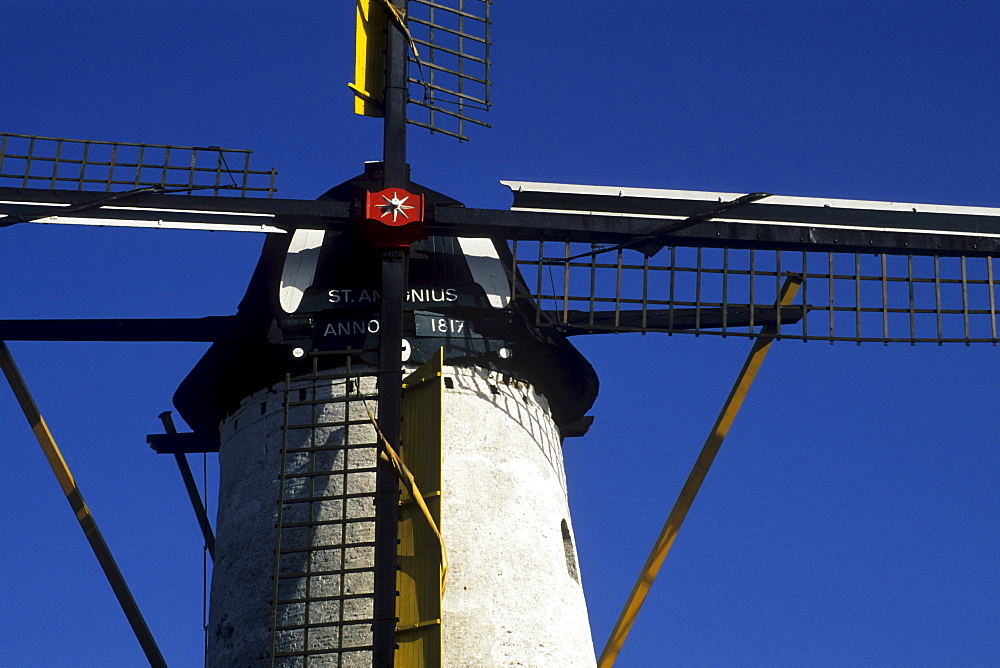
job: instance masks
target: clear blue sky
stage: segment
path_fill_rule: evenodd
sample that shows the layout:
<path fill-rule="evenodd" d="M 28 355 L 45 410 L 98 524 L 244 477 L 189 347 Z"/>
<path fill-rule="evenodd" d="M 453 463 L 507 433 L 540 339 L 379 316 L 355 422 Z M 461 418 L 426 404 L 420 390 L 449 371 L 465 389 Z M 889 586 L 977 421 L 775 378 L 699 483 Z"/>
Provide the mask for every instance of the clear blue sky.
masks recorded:
<path fill-rule="evenodd" d="M 500 179 L 1000 206 L 1000 4 L 990 0 L 938 2 L 498 2 L 494 8 L 494 112 L 467 145 L 411 129 L 413 179 L 474 206 L 506 208 L 511 200 Z M 1000 662 L 1000 452 L 996 427 L 997 348 L 821 344 L 777 343 L 684 526 L 620 659 L 619 666 L 751 664 L 987 664 Z M 253 148 L 258 167 L 278 167 L 281 197 L 314 197 L 380 157 L 380 123 L 351 115 L 352 2 L 38 2 L 0 4 L 5 48 L 0 131 L 80 138 Z M 173 460 L 147 450 L 143 435 L 160 430 L 156 417 L 205 348 L 196 344 L 12 343 L 11 347 L 171 665 L 199 665 L 201 642 L 201 542 Z M 602 377 L 592 433 L 565 445 L 571 502 L 596 646 L 602 645 L 750 345 L 746 340 L 622 335 L 579 341 Z M 170 317 L 233 313 L 256 259 L 262 239 L 250 235 L 56 228 L 25 225 L 0 231 L 0 317 Z M 143 665 L 142 655 L 9 391 L 0 387 L 4 524 L 0 546 L 0 665 Z"/>

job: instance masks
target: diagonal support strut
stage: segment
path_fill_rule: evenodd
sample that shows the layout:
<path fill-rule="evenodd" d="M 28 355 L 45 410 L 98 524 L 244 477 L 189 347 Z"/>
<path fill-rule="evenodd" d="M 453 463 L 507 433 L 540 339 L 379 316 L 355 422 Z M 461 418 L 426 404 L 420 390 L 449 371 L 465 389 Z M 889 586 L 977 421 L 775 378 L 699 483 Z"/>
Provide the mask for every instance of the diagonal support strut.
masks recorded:
<path fill-rule="evenodd" d="M 664 525 L 598 661 L 598 668 L 611 668 L 657 575 L 725 437 L 733 423 L 738 412 L 772 343 L 780 331 L 777 323 L 762 328 L 704 445 Z M 781 289 L 778 302 L 780 306 L 790 306 L 802 281 L 800 276 L 788 276 Z"/>
<path fill-rule="evenodd" d="M 198 489 L 185 453 L 175 451 L 174 456 L 202 533 L 206 548 L 213 562 L 215 558 L 215 537 L 204 505 L 200 497 Z M 167 434 L 178 434 L 173 420 L 171 411 L 165 411 L 158 416 L 162 423 Z"/>
<path fill-rule="evenodd" d="M 0 366 L 10 385 L 46 457 L 118 600 L 151 666 L 159 668 L 167 665 L 89 509 L 58 447 L 28 389 L 5 343 L 0 339 Z"/>

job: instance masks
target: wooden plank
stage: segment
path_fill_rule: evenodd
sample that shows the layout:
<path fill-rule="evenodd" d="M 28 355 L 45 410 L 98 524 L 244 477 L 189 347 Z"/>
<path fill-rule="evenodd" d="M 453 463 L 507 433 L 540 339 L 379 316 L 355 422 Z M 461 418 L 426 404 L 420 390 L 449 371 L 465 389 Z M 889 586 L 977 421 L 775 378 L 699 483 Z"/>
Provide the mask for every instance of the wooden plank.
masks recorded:
<path fill-rule="evenodd" d="M 399 568 L 397 578 L 397 597 L 396 665 L 416 668 L 441 665 L 441 642 L 442 560 L 441 545 L 420 509 L 405 487 L 401 485 L 397 562 Z M 400 457 L 413 476 L 433 519 L 441 527 L 442 455 L 443 349 L 405 379 L 403 385 Z"/>

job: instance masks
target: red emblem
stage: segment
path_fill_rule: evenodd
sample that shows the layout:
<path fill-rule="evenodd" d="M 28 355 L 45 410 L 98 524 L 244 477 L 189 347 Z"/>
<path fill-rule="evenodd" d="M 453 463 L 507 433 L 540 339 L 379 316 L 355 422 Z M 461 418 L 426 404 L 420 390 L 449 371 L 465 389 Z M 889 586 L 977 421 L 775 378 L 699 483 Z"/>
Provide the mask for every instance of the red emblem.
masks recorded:
<path fill-rule="evenodd" d="M 377 245 L 383 247 L 407 247 L 414 241 L 425 237 L 421 224 L 424 219 L 424 196 L 411 193 L 401 188 L 389 188 L 376 192 L 365 192 L 364 205 L 366 222 L 363 228 L 364 234 Z"/>
<path fill-rule="evenodd" d="M 366 218 L 372 220 L 396 227 L 416 222 L 421 222 L 423 219 L 424 195 L 416 195 L 400 188 L 389 188 L 378 192 L 366 192 Z"/>

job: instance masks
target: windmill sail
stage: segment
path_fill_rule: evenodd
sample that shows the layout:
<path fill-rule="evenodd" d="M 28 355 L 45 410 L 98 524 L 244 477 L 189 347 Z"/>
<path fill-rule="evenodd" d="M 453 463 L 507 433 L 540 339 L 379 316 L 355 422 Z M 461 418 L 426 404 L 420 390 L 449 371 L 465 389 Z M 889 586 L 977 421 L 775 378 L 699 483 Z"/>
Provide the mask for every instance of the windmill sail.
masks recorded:
<path fill-rule="evenodd" d="M 668 246 L 653 260 L 627 249 L 575 260 L 564 259 L 593 249 L 590 244 L 516 242 L 517 265 L 533 289 L 516 295 L 518 300 L 529 300 L 553 320 L 548 323 L 569 335 L 631 332 L 755 337 L 760 325 L 777 322 L 779 337 L 806 341 L 974 343 L 998 343 L 997 313 L 998 269 L 995 257 L 953 257 L 718 248 Z M 775 306 L 780 283 L 789 272 L 803 277 L 802 287 L 792 307 Z"/>
<path fill-rule="evenodd" d="M 271 198 L 275 191 L 276 170 L 251 170 L 249 150 L 69 139 L 5 133 L 0 133 L 0 228 L 21 222 L 228 231 L 283 232 L 269 223 L 275 215 L 268 211 L 256 211 L 242 203 L 243 198 Z M 185 202 L 177 193 L 199 196 Z"/>
<path fill-rule="evenodd" d="M 864 342 L 998 342 L 995 256 L 1000 238 L 1000 209 L 768 196 L 741 201 L 736 194 L 506 182 L 515 190 L 515 208 L 529 215 L 576 220 L 573 239 L 583 239 L 590 224 L 592 242 L 514 242 L 518 268 L 527 278 L 530 294 L 519 294 L 556 319 L 556 326 L 569 333 L 623 332 L 679 332 L 754 337 L 758 325 L 776 321 L 780 337 L 805 340 Z M 793 312 L 775 305 L 783 277 L 788 271 L 804 278 Z M 608 236 L 617 219 L 619 237 Z M 639 220 L 645 227 L 625 231 Z"/>
<path fill-rule="evenodd" d="M 480 117 L 490 108 L 490 0 L 411 0 L 402 7 L 388 0 L 357 0 L 356 9 L 355 82 L 348 84 L 355 96 L 355 113 L 373 117 L 385 117 L 387 31 L 390 24 L 403 26 L 408 49 L 407 104 L 407 123 L 466 141 L 465 123 L 489 127 Z"/>
<path fill-rule="evenodd" d="M 6 133 L 0 133 L 0 184 L 11 187 L 113 192 L 152 187 L 202 194 L 238 196 L 272 196 L 275 191 L 276 170 L 259 171 L 250 169 L 251 150 L 155 144 L 70 139 Z"/>

